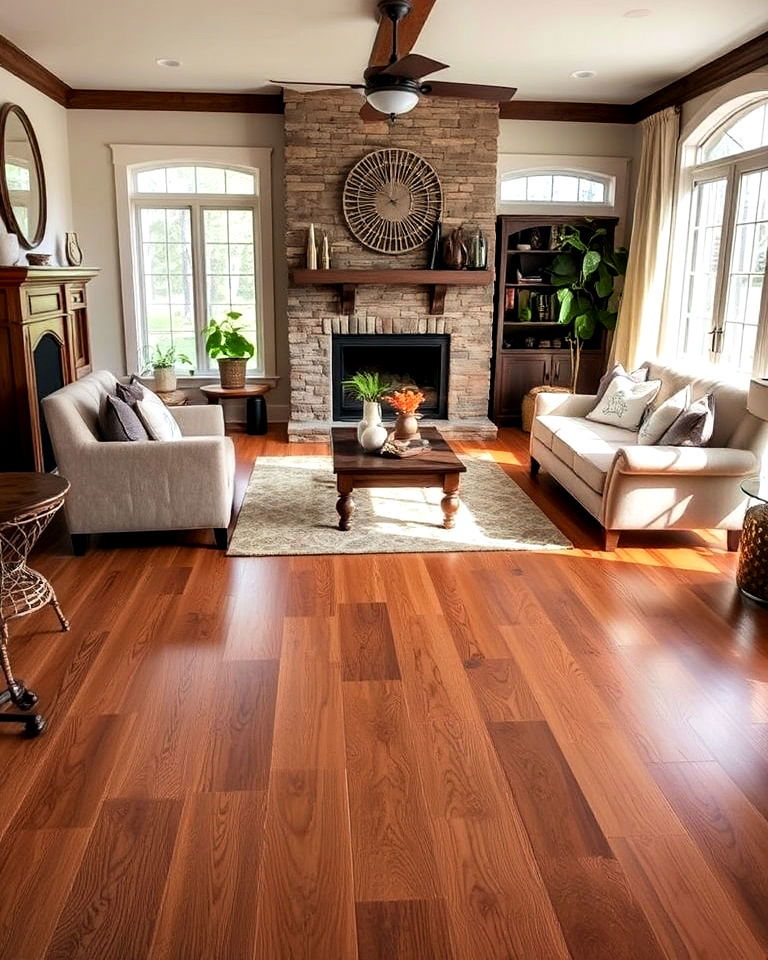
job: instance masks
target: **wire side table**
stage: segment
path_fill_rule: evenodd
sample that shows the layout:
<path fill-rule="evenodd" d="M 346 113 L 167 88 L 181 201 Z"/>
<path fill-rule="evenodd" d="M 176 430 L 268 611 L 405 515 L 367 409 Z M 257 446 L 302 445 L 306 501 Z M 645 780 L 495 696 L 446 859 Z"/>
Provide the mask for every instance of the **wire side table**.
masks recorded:
<path fill-rule="evenodd" d="M 22 713 L 0 713 L 0 722 L 23 723 L 26 736 L 35 737 L 44 731 L 46 721 L 41 715 L 29 713 L 38 701 L 37 695 L 13 674 L 8 653 L 8 622 L 50 605 L 56 614 L 63 630 L 68 630 L 69 626 L 50 583 L 41 574 L 27 566 L 28 555 L 41 534 L 63 504 L 69 489 L 69 483 L 57 475 L 34 473 L 0 473 L 0 665 L 5 678 L 6 690 L 0 693 L 0 707 L 10 702 Z"/>

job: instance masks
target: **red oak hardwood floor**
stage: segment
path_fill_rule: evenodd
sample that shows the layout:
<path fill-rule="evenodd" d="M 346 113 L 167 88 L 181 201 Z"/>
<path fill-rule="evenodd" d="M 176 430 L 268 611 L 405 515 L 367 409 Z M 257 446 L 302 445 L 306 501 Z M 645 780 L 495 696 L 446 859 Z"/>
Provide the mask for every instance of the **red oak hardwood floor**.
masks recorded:
<path fill-rule="evenodd" d="M 497 461 L 573 541 L 576 549 L 558 554 L 500 553 L 230 559 L 214 549 L 208 533 L 103 538 L 85 558 L 72 558 L 59 521 L 34 555 L 37 566 L 52 577 L 73 630 L 61 635 L 47 610 L 12 626 L 12 652 L 17 671 L 36 688 L 51 725 L 42 739 L 24 742 L 11 727 L 0 727 L 1 960 L 626 960 L 766 960 L 768 944 L 768 612 L 740 598 L 733 581 L 735 559 L 716 532 L 626 535 L 615 554 L 601 553 L 599 527 L 545 475 L 528 478 L 525 436 L 505 429 L 495 444 L 455 446 Z M 277 426 L 264 438 L 236 434 L 239 497 L 255 457 L 327 452 L 325 445 L 291 446 Z"/>

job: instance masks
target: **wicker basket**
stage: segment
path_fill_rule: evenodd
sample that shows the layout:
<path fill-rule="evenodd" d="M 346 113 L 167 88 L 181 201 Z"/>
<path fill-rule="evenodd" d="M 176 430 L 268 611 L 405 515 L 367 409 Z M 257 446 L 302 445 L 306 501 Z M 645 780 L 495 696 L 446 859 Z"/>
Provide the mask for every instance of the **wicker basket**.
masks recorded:
<path fill-rule="evenodd" d="M 530 434 L 535 408 L 536 396 L 541 393 L 568 393 L 572 392 L 568 388 L 546 385 L 542 385 L 531 389 L 524 397 L 522 403 L 522 430 Z"/>
<path fill-rule="evenodd" d="M 245 386 L 247 358 L 222 358 L 217 361 L 219 368 L 221 386 L 228 389 L 241 388 Z"/>

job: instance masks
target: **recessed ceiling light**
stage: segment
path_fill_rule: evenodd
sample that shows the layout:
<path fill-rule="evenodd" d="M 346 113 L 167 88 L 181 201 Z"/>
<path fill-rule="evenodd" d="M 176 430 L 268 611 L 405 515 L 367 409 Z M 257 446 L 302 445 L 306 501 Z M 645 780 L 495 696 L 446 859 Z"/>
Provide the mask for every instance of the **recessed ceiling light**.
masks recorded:
<path fill-rule="evenodd" d="M 571 73 L 571 77 L 575 79 L 587 79 L 592 78 L 596 76 L 596 71 L 590 70 L 578 70 Z"/>
<path fill-rule="evenodd" d="M 651 15 L 652 11 L 647 8 L 634 8 L 626 11 L 623 15 L 623 17 L 628 18 L 643 18 Z"/>
<path fill-rule="evenodd" d="M 163 67 L 173 68 L 181 66 L 181 61 L 171 58 L 159 58 L 155 61 L 158 66 Z"/>

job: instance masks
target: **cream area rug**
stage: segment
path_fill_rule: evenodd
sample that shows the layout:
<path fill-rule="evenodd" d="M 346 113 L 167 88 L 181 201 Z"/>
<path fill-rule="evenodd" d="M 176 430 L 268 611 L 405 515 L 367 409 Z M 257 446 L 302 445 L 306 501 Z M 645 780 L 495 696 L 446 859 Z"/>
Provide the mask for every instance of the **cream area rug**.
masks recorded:
<path fill-rule="evenodd" d="M 330 456 L 291 456 L 258 459 L 254 466 L 228 551 L 230 556 L 255 556 L 483 551 L 556 550 L 573 546 L 502 469 L 493 461 L 462 457 L 468 471 L 461 476 L 460 505 L 454 530 L 443 529 L 440 488 L 357 489 L 352 494 L 356 507 L 350 531 L 338 531 L 336 480 Z"/>

